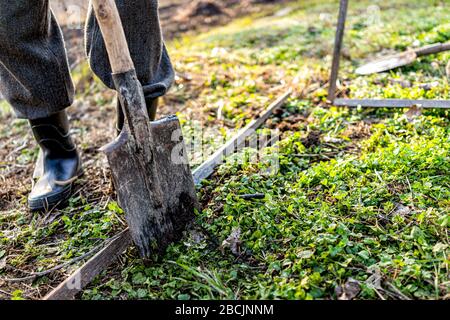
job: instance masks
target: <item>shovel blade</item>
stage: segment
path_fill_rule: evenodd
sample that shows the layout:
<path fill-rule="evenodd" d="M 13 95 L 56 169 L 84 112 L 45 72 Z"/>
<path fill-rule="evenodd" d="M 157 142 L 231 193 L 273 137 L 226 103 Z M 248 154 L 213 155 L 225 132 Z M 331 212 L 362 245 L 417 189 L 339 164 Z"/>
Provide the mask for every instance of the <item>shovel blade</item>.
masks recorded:
<path fill-rule="evenodd" d="M 181 127 L 177 117 L 173 116 L 149 124 L 149 139 L 142 141 L 137 141 L 126 126 L 120 136 L 112 143 L 102 148 L 107 156 L 111 169 L 119 204 L 125 213 L 130 232 L 142 258 L 147 259 L 164 252 L 169 244 L 180 239 L 188 223 L 194 219 L 195 211 L 199 207 L 192 175 L 187 158 L 186 150 L 181 131 Z"/>
<path fill-rule="evenodd" d="M 414 62 L 417 58 L 417 54 L 413 51 L 409 51 L 402 53 L 387 57 L 371 62 L 360 67 L 354 72 L 359 75 L 368 75 L 382 72 L 394 69 L 400 67 L 408 65 Z"/>

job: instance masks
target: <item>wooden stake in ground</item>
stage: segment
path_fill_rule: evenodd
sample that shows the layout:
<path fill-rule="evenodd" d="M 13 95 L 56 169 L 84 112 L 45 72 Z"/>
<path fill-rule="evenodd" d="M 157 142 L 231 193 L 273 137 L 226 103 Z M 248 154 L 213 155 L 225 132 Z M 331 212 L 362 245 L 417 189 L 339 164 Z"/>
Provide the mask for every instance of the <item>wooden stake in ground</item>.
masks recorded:
<path fill-rule="evenodd" d="M 412 107 L 427 108 L 441 108 L 446 109 L 450 108 L 450 100 L 429 100 L 425 99 L 421 100 L 401 99 L 356 99 L 340 98 L 336 99 L 336 94 L 337 84 L 341 54 L 343 43 L 349 0 L 340 0 L 339 14 L 336 32 L 334 52 L 329 84 L 327 103 L 330 105 L 346 107 L 371 107 L 408 108 Z M 414 55 L 424 55 L 449 50 L 450 43 L 444 43 L 425 47 L 418 50 Z M 402 59 L 396 58 L 394 62 L 398 64 Z M 412 56 L 409 52 L 406 57 L 410 60 Z M 370 72 L 374 71 L 377 68 L 372 68 Z M 369 72 L 369 70 L 361 71 L 359 72 Z M 381 70 L 379 65 L 377 70 Z M 389 65 L 393 65 L 391 62 Z"/>

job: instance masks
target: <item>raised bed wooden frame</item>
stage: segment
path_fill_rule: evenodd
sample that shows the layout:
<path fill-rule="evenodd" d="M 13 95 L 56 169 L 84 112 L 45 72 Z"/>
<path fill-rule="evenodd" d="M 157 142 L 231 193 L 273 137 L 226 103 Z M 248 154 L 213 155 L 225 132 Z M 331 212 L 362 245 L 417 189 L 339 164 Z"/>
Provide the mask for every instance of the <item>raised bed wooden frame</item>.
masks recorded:
<path fill-rule="evenodd" d="M 440 109 L 450 109 L 450 100 L 421 100 L 399 99 L 336 99 L 337 82 L 339 73 L 340 62 L 346 23 L 349 0 L 340 0 L 340 4 L 338 20 L 333 57 L 331 72 L 329 83 L 328 100 L 328 104 L 336 106 L 359 107 L 382 108 L 407 108 L 414 107 Z"/>

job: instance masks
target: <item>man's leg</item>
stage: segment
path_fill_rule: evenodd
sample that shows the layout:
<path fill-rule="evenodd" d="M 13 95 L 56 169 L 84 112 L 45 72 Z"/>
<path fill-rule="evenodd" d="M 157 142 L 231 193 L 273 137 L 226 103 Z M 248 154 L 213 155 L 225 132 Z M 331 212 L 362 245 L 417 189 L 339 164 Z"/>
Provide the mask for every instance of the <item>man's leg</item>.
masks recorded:
<path fill-rule="evenodd" d="M 29 119 L 43 118 L 62 110 L 71 105 L 73 98 L 74 88 L 71 80 L 61 31 L 49 8 L 48 0 L 0 0 L 0 90 L 2 94 L 11 104 L 18 117 Z"/>
<path fill-rule="evenodd" d="M 158 6 L 158 0 L 137 0 L 133 1 L 121 0 L 116 0 L 117 5 L 124 28 L 132 58 L 134 62 L 138 78 L 142 84 L 150 116 L 154 116 L 157 103 L 155 100 L 165 94 L 172 84 L 174 80 L 174 72 L 166 49 L 164 45 L 159 21 Z M 114 89 L 108 57 L 98 24 L 91 9 L 87 22 L 86 29 L 86 48 L 92 70 L 110 88 Z"/>
<path fill-rule="evenodd" d="M 29 119 L 33 134 L 40 147 L 43 158 L 43 174 L 34 186 L 28 198 L 30 208 L 34 210 L 50 209 L 55 206 L 64 203 L 71 195 L 73 182 L 81 171 L 80 159 L 70 136 L 68 119 L 64 109 L 71 105 L 74 91 L 71 79 L 61 32 L 54 17 L 49 8 L 48 0 L 0 0 L 0 90 L 12 106 L 18 117 Z"/>

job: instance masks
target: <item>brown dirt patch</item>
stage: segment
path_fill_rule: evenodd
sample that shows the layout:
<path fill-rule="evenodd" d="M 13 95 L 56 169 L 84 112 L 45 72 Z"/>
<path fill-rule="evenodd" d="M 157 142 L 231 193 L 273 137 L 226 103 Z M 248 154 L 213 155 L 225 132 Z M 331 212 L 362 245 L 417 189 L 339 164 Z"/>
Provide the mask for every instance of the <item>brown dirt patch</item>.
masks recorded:
<path fill-rule="evenodd" d="M 364 121 L 361 121 L 356 124 L 352 125 L 349 125 L 342 135 L 344 135 L 352 139 L 357 140 L 366 139 L 364 138 L 370 137 L 371 133 L 370 131 L 371 127 L 372 126 L 368 123 Z"/>
<path fill-rule="evenodd" d="M 317 130 L 312 130 L 314 131 L 310 131 L 306 137 L 302 139 L 302 143 L 306 148 L 310 148 L 315 146 L 319 146 L 321 143 L 321 132 Z"/>

